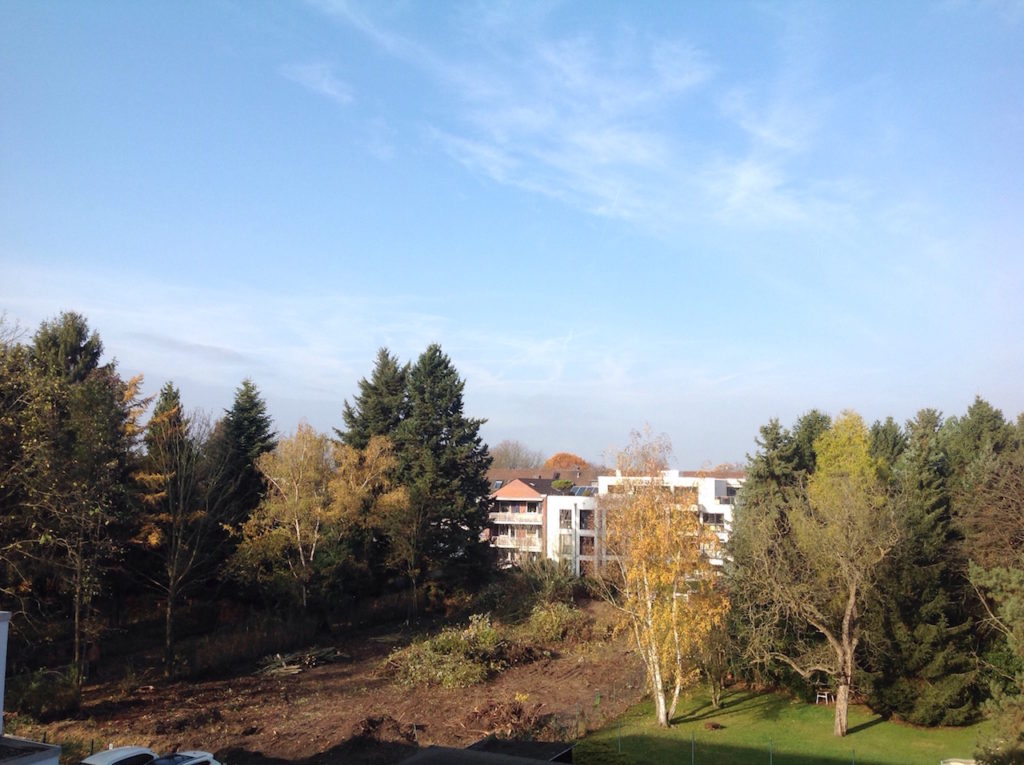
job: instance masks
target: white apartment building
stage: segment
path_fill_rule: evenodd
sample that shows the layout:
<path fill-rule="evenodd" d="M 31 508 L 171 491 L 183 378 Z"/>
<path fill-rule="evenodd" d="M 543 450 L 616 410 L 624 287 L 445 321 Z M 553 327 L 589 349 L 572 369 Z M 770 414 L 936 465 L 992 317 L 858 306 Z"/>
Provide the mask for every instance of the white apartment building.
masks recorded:
<path fill-rule="evenodd" d="M 545 520 L 546 536 L 546 558 L 567 563 L 574 574 L 580 576 L 596 574 L 604 556 L 604 530 L 595 488 L 590 487 L 576 487 L 571 494 L 548 496 L 547 501 L 547 515 Z"/>
<path fill-rule="evenodd" d="M 498 549 L 499 566 L 514 565 L 528 558 L 542 557 L 567 563 L 574 574 L 584 576 L 596 573 L 605 560 L 604 523 L 600 507 L 600 496 L 613 493 L 630 480 L 618 474 L 597 476 L 597 486 L 554 487 L 552 479 L 520 478 L 495 482 L 497 488 L 491 495 L 490 529 L 485 533 L 492 546 Z M 666 470 L 661 473 L 661 481 L 675 498 L 696 513 L 700 522 L 716 533 L 721 544 L 706 551 L 713 566 L 723 565 L 722 550 L 732 528 L 735 497 L 744 480 L 744 472 L 719 470 L 697 471 Z"/>
<path fill-rule="evenodd" d="M 698 515 L 699 521 L 718 536 L 720 543 L 717 549 L 707 551 L 712 565 L 723 566 L 722 550 L 729 537 L 733 521 L 733 510 L 736 496 L 745 479 L 743 471 L 724 470 L 690 471 L 664 470 L 661 474 L 661 483 L 680 501 L 687 503 L 692 511 Z M 598 494 L 603 495 L 615 492 L 617 488 L 632 480 L 624 477 L 618 472 L 614 475 L 598 476 Z"/>

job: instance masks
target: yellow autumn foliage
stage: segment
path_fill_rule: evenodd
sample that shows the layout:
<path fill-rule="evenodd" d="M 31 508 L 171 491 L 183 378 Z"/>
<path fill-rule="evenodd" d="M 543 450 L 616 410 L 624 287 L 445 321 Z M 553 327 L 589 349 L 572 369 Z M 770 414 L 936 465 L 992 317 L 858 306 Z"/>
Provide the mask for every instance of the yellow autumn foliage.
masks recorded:
<path fill-rule="evenodd" d="M 609 564 L 606 568 L 617 590 L 615 599 L 645 667 L 654 698 L 658 723 L 666 727 L 675 709 L 681 689 L 699 677 L 698 654 L 716 626 L 722 623 L 728 610 L 728 601 L 715 584 L 716 576 L 707 558 L 720 542 L 715 534 L 704 528 L 689 502 L 689 494 L 673 495 L 664 485 L 662 471 L 672 450 L 667 439 L 634 432 L 632 444 L 618 456 L 622 490 L 602 498 L 601 510 L 605 520 Z"/>

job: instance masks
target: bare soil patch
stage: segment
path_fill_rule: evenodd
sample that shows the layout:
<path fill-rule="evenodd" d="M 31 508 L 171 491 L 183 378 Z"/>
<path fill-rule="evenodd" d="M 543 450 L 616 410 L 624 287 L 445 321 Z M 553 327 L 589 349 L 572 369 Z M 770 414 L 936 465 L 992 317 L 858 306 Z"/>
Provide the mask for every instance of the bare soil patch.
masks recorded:
<path fill-rule="evenodd" d="M 508 669 L 488 684 L 461 689 L 404 689 L 395 684 L 379 670 L 390 651 L 411 636 L 393 628 L 342 636 L 333 647 L 346 659 L 280 675 L 260 673 L 256 664 L 247 673 L 221 679 L 124 687 L 124 683 L 87 687 L 78 717 L 43 725 L 20 725 L 16 733 L 57 743 L 75 741 L 98 746 L 136 744 L 162 751 L 197 749 L 211 751 L 229 765 L 329 765 L 333 763 L 394 763 L 426 745 L 466 746 L 488 735 L 568 741 L 626 710 L 642 693 L 642 673 L 624 638 L 612 638 L 609 627 L 613 617 L 605 603 L 591 602 L 583 607 L 596 619 L 595 638 L 585 644 L 553 647 L 540 660 Z"/>

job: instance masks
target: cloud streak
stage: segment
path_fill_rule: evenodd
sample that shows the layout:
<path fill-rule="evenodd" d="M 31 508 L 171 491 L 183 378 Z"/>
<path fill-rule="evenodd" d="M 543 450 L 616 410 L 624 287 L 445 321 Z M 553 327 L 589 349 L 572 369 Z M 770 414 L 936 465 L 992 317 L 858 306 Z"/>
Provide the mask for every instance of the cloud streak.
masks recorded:
<path fill-rule="evenodd" d="M 364 36 L 383 53 L 411 65 L 446 93 L 452 107 L 446 118 L 431 117 L 425 135 L 460 165 L 495 182 L 559 201 L 593 215 L 632 222 L 650 230 L 679 229 L 707 220 L 765 226 L 849 225 L 857 217 L 852 210 L 861 199 L 846 192 L 864 184 L 826 173 L 808 174 L 827 123 L 829 98 L 814 92 L 815 55 L 800 53 L 816 35 L 815 21 L 782 17 L 778 22 L 784 29 L 777 73 L 765 72 L 746 82 L 727 82 L 709 52 L 685 39 L 634 34 L 608 41 L 594 33 L 546 34 L 544 20 L 532 16 L 525 25 L 507 13 L 491 14 L 475 28 L 479 38 L 441 51 L 372 19 L 370 12 L 344 0 L 324 0 L 315 5 Z M 792 168 L 801 163 L 802 175 Z"/>
<path fill-rule="evenodd" d="M 336 77 L 331 66 L 325 63 L 309 63 L 305 64 L 294 64 L 283 67 L 281 71 L 286 78 L 317 94 L 324 96 L 341 106 L 347 106 L 352 103 L 354 98 L 351 86 L 346 82 Z"/>

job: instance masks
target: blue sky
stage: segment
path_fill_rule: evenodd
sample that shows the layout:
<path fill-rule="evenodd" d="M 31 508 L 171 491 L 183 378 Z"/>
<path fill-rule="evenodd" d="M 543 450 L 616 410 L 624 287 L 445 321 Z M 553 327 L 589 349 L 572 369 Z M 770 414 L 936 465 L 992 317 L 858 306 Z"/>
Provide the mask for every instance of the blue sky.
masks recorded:
<path fill-rule="evenodd" d="M 187 405 L 219 413 L 247 375 L 260 386 L 280 431 L 291 432 L 303 417 L 322 431 L 341 424 L 340 411 L 382 344 L 406 360 L 438 341 L 466 379 L 466 412 L 486 419 L 486 440 L 514 438 L 542 451 L 568 450 L 601 461 L 645 423 L 671 436 L 680 468 L 744 460 L 761 424 L 776 416 L 787 424 L 812 407 L 904 420 L 925 405 L 960 415 L 978 393 L 1013 418 L 1024 406 L 1024 2 L 635 3 L 119 2 L 0 2 L 0 309 L 27 330 L 67 309 L 84 313 L 125 375 L 144 372 L 149 393 L 173 378 Z"/>

